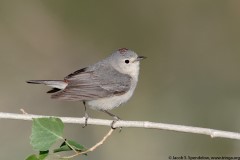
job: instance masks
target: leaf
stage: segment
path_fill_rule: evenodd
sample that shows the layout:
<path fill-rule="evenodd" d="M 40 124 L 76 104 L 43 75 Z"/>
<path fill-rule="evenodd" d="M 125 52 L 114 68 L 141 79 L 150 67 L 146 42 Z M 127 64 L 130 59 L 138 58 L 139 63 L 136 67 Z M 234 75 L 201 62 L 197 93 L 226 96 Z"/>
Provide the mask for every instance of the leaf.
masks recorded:
<path fill-rule="evenodd" d="M 63 139 L 63 137 L 62 137 L 64 125 L 60 118 L 49 117 L 51 118 L 35 118 L 33 119 L 32 132 L 30 139 L 31 139 L 31 142 L 30 142 L 34 149 L 40 151 L 46 151 L 59 139 Z"/>
<path fill-rule="evenodd" d="M 44 160 L 48 155 L 48 153 L 44 153 L 46 154 L 37 155 L 33 154 L 35 155 L 31 155 L 26 159 L 24 160 Z"/>
<path fill-rule="evenodd" d="M 48 156 L 49 152 L 49 150 L 45 151 L 40 151 L 39 156 L 39 160 L 43 160 Z"/>
<path fill-rule="evenodd" d="M 45 154 L 43 155 L 39 155 L 39 160 L 44 160 L 48 155 L 49 154 Z"/>
<path fill-rule="evenodd" d="M 73 147 L 76 151 L 78 151 L 80 152 L 87 149 L 82 145 L 72 140 L 67 140 L 63 142 L 59 148 L 54 150 L 54 153 L 65 151 L 71 151 Z"/>
<path fill-rule="evenodd" d="M 32 154 L 34 155 L 31 155 L 24 160 L 39 160 L 37 156 L 38 155 Z"/>
<path fill-rule="evenodd" d="M 49 153 L 49 150 L 45 151 L 41 151 L 40 150 L 39 155 L 44 155 Z"/>

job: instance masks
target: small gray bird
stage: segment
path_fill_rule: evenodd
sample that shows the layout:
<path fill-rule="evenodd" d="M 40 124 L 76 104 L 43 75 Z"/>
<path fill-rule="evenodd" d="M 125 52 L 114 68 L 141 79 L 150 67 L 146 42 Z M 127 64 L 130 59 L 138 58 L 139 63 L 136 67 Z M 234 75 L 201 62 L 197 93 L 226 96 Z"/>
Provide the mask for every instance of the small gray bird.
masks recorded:
<path fill-rule="evenodd" d="M 113 129 L 113 125 L 119 118 L 113 114 L 108 111 L 128 101 L 131 97 L 136 87 L 138 80 L 140 60 L 147 58 L 143 56 L 138 56 L 135 52 L 125 48 L 119 49 L 108 57 L 100 61 L 93 65 L 83 68 L 72 73 L 65 77 L 64 80 L 30 80 L 26 83 L 39 84 L 44 84 L 53 88 L 46 93 L 52 93 L 51 98 L 56 99 L 70 101 L 83 101 L 85 109 L 85 127 L 87 124 L 88 115 L 86 111 L 86 105 L 93 109 L 102 111 L 115 118 L 111 126 Z"/>

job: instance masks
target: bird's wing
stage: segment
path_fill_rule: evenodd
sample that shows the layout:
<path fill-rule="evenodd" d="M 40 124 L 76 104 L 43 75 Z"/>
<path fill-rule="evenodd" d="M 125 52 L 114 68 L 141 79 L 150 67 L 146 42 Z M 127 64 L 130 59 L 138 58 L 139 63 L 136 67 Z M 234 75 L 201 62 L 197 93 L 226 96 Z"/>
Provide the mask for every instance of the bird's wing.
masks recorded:
<path fill-rule="evenodd" d="M 65 77 L 65 81 L 68 83 L 67 87 L 63 90 L 56 93 L 52 94 L 52 98 L 72 101 L 93 100 L 100 98 L 109 97 L 116 95 L 120 95 L 126 93 L 130 88 L 131 82 L 131 78 L 129 75 L 123 74 L 119 72 L 113 68 L 108 66 L 100 66 L 98 67 L 93 69 L 85 68 L 79 70 Z"/>

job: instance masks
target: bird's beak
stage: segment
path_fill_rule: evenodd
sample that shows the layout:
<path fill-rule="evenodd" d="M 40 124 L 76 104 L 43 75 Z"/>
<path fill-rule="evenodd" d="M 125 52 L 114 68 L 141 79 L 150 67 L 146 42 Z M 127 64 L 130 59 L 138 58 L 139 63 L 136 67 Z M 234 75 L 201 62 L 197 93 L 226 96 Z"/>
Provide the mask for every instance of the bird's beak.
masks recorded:
<path fill-rule="evenodd" d="M 147 58 L 148 57 L 142 56 L 138 56 L 136 60 L 134 61 L 140 61 Z"/>

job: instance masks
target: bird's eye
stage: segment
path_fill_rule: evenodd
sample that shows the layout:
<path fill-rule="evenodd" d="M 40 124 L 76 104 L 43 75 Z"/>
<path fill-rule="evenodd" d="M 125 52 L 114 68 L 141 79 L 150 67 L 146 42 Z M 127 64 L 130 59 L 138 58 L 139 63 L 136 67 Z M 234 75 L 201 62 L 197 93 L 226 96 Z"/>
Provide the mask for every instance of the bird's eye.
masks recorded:
<path fill-rule="evenodd" d="M 125 60 L 125 63 L 128 64 L 129 62 L 129 60 Z"/>

